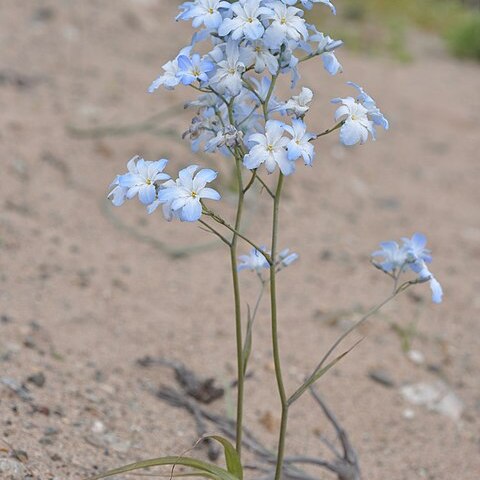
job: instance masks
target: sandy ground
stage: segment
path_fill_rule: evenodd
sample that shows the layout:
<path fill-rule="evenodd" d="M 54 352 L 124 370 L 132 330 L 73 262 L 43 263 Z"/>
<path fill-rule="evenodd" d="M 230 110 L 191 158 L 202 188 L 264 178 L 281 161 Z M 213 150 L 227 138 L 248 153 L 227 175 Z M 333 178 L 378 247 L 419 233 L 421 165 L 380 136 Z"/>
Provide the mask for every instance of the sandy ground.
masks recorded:
<path fill-rule="evenodd" d="M 174 24 L 175 4 L 158 0 L 50 1 L 2 0 L 0 4 L 0 207 L 0 378 L 24 386 L 25 401 L 4 384 L 0 384 L 0 438 L 28 455 L 25 466 L 35 479 L 79 479 L 93 472 L 143 458 L 180 453 L 196 441 L 194 422 L 188 415 L 159 401 L 148 390 L 147 385 L 174 384 L 170 370 L 158 366 L 143 370 L 135 361 L 144 355 L 163 356 L 187 362 L 199 373 L 227 382 L 234 376 L 233 314 L 227 251 L 196 226 L 167 224 L 159 214 L 148 218 L 136 201 L 117 211 L 105 202 L 108 185 L 134 153 L 150 158 L 171 157 L 172 171 L 196 160 L 179 136 L 190 120 L 178 107 L 185 99 L 185 90 L 148 96 L 145 88 L 191 33 L 187 26 Z M 281 338 L 287 388 L 291 392 L 343 328 L 362 311 L 388 295 L 389 282 L 369 265 L 369 254 L 379 241 L 423 231 L 429 235 L 435 258 L 432 268 L 445 287 L 445 304 L 433 307 L 425 285 L 388 306 L 362 333 L 368 338 L 320 384 L 320 390 L 350 433 L 360 456 L 366 480 L 478 480 L 480 474 L 479 279 L 478 271 L 480 255 L 479 174 L 480 69 L 476 65 L 456 62 L 443 53 L 436 43 L 415 38 L 415 61 L 405 66 L 385 59 L 356 57 L 340 52 L 345 72 L 340 78 L 330 79 L 318 64 L 307 67 L 302 81 L 318 93 L 310 124 L 319 129 L 330 127 L 333 111 L 328 99 L 351 93 L 344 82 L 351 79 L 365 85 L 391 119 L 392 130 L 374 143 L 348 151 L 337 146 L 337 138 L 322 140 L 313 170 L 302 168 L 288 183 L 282 214 L 281 244 L 298 250 L 303 260 L 280 276 Z M 247 423 L 269 447 L 274 447 L 278 409 L 271 360 L 267 304 L 261 308 L 254 338 L 253 377 L 247 384 Z M 317 437 L 328 425 L 310 399 L 304 398 L 291 413 L 288 452 L 328 457 L 329 453 Z M 407 402 L 399 391 L 405 384 L 443 382 L 463 403 L 463 413 L 458 421 Z M 263 243 L 268 237 L 269 200 L 259 194 L 250 205 L 248 232 Z M 425 355 L 424 365 L 414 365 L 401 350 L 401 339 L 392 324 L 406 328 L 416 325 L 411 345 Z M 139 125 L 154 114 L 167 111 L 152 133 L 116 127 Z M 369 379 L 369 371 L 380 368 L 386 371 L 396 385 L 390 389 Z M 253 302 L 257 286 L 247 273 L 242 278 L 246 301 Z M 210 407 L 220 412 L 231 410 L 234 392 Z M 229 215 L 227 180 L 216 184 L 224 194 Z M 229 172 L 222 159 L 210 159 L 225 175 Z M 97 129 L 97 137 L 81 129 Z M 318 478 L 334 478 L 318 471 Z"/>

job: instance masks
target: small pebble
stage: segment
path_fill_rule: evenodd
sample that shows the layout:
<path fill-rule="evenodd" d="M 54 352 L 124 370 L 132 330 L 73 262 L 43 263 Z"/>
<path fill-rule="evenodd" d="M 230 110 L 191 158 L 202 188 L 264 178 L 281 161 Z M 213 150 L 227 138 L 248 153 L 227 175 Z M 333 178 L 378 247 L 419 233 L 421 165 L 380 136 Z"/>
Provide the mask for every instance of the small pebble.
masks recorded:
<path fill-rule="evenodd" d="M 404 419 L 409 420 L 411 420 L 415 418 L 415 413 L 413 409 L 405 409 L 402 414 Z"/>
<path fill-rule="evenodd" d="M 45 385 L 46 379 L 45 375 L 41 372 L 38 372 L 28 377 L 27 380 L 29 382 L 40 388 L 41 388 Z"/>
<path fill-rule="evenodd" d="M 3 480 L 24 480 L 27 472 L 23 464 L 17 460 L 12 458 L 2 458 L 0 461 L 0 477 Z"/>
<path fill-rule="evenodd" d="M 40 437 L 39 443 L 42 445 L 52 445 L 54 442 L 53 438 L 50 436 L 45 436 L 41 438 Z"/>
<path fill-rule="evenodd" d="M 59 431 L 57 428 L 53 427 L 47 427 L 43 432 L 45 436 L 51 436 L 56 435 L 60 432 Z"/>
<path fill-rule="evenodd" d="M 417 365 L 421 365 L 425 363 L 425 357 L 423 353 L 417 350 L 408 350 L 407 355 L 408 359 L 413 363 Z"/>
<path fill-rule="evenodd" d="M 395 387 L 395 382 L 391 376 L 386 370 L 382 369 L 373 369 L 375 370 L 370 370 L 368 375 L 370 379 L 388 388 L 392 388 Z"/>

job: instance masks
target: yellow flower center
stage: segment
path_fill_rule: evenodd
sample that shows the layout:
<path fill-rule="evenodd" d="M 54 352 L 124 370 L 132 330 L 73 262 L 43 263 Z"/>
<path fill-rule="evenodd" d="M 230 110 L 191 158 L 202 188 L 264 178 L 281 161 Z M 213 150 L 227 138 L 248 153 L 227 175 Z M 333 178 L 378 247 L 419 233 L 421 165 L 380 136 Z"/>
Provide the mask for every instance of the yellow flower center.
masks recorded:
<path fill-rule="evenodd" d="M 272 146 L 271 144 L 267 146 L 267 151 L 271 152 L 275 151 L 274 150 L 273 144 Z"/>
<path fill-rule="evenodd" d="M 286 17 L 282 17 L 280 22 L 283 26 L 284 25 L 288 22 L 287 21 Z"/>
<path fill-rule="evenodd" d="M 209 15 L 210 14 L 213 14 L 214 13 L 214 9 L 210 7 L 208 10 Z"/>
<path fill-rule="evenodd" d="M 195 199 L 197 197 L 197 193 L 193 191 L 191 193 L 191 197 Z"/>

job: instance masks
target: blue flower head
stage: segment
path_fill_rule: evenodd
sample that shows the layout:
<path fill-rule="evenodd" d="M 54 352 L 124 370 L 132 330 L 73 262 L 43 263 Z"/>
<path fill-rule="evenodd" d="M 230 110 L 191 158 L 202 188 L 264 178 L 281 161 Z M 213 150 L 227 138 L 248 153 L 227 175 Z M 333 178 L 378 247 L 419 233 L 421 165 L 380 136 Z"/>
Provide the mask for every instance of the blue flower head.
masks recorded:
<path fill-rule="evenodd" d="M 427 267 L 427 264 L 431 263 L 432 259 L 430 250 L 426 248 L 427 242 L 426 236 L 420 233 L 415 233 L 411 238 L 403 237 L 401 247 L 396 241 L 387 241 L 380 244 L 381 250 L 375 251 L 371 256 L 375 258 L 381 257 L 381 261 L 373 264 L 397 280 L 402 273 L 409 269 L 418 275 L 418 281 L 423 282 L 429 282 L 432 293 L 432 301 L 435 303 L 441 303 L 443 296 L 443 291 L 440 284 Z"/>

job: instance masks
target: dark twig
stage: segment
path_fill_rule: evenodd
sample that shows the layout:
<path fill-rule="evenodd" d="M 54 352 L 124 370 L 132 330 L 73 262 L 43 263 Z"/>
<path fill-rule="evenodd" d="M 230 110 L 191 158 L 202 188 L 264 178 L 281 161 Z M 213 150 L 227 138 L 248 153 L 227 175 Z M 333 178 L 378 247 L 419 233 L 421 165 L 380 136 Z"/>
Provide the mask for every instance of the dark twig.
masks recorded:
<path fill-rule="evenodd" d="M 191 387 L 195 392 L 199 385 L 204 387 L 206 380 L 199 380 L 195 373 L 187 368 L 182 363 L 162 358 L 154 358 L 146 356 L 136 362 L 143 367 L 155 365 L 167 366 L 173 369 L 181 390 L 161 385 L 159 389 L 147 384 L 146 388 L 159 398 L 176 408 L 182 408 L 189 412 L 195 420 L 197 435 L 203 438 L 209 431 L 208 426 L 209 422 L 226 437 L 233 441 L 236 436 L 236 425 L 234 420 L 211 412 L 201 405 L 198 396 L 191 395 Z M 331 443 L 326 444 L 334 455 L 334 461 L 327 461 L 320 458 L 307 456 L 292 456 L 284 458 L 283 480 L 319 480 L 301 469 L 299 465 L 310 465 L 322 468 L 336 474 L 339 480 L 361 480 L 358 458 L 346 432 L 333 413 L 313 387 L 309 389 L 314 399 L 334 428 L 343 453 L 339 452 Z M 276 464 L 276 454 L 264 446 L 253 434 L 249 429 L 244 428 L 242 445 L 260 460 L 260 464 L 249 464 L 248 469 L 255 470 L 263 475 L 256 480 L 274 480 L 276 469 L 269 467 Z M 217 445 L 207 439 L 202 442 L 208 447 L 208 455 L 211 460 L 218 458 L 219 452 Z"/>
<path fill-rule="evenodd" d="M 339 422 L 334 414 L 326 404 L 315 389 L 314 387 L 310 387 L 310 393 L 336 431 L 338 439 L 343 449 L 343 458 L 337 457 L 335 464 L 335 470 L 340 480 L 361 480 L 361 473 L 357 454 L 346 432 Z"/>

